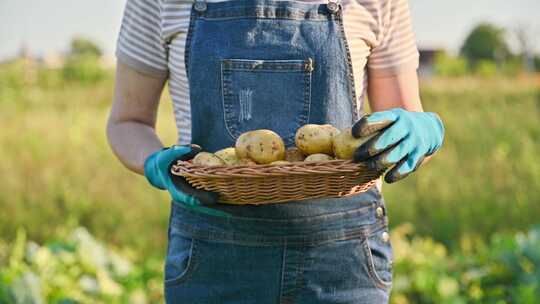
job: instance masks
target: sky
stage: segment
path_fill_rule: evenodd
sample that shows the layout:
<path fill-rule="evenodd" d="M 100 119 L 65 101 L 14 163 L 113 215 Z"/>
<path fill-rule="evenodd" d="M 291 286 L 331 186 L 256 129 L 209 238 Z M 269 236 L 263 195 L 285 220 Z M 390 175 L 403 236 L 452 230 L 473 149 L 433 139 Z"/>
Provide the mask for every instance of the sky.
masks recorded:
<path fill-rule="evenodd" d="M 49 1 L 27 0 L 0 0 L 0 60 L 14 56 L 23 44 L 35 55 L 67 51 L 71 37 L 78 35 L 87 37 L 98 43 L 106 55 L 113 56 L 118 32 L 126 0 L 53 0 Z M 454 52 L 458 50 L 463 40 L 472 28 L 479 22 L 486 21 L 511 29 L 520 24 L 527 28 L 536 52 L 540 52 L 540 0 L 458 0 L 448 1 L 426 0 L 409 0 L 415 33 L 420 48 L 445 48 Z"/>

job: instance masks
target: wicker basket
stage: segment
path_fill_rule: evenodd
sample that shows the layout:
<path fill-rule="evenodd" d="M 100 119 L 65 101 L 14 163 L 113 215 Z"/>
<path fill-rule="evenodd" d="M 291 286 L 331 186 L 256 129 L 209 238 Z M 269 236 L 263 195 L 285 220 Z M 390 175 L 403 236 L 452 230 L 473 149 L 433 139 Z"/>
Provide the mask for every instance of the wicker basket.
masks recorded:
<path fill-rule="evenodd" d="M 350 195 L 365 191 L 372 187 L 377 179 L 384 171 L 370 170 L 365 164 L 353 162 L 352 160 L 331 160 L 315 162 L 293 162 L 289 164 L 243 165 L 232 166 L 222 165 L 210 166 L 196 165 L 188 161 L 180 161 L 171 168 L 172 174 L 184 177 L 194 188 L 220 192 L 219 202 L 231 204 L 260 204 L 277 203 L 311 198 L 336 197 Z"/>

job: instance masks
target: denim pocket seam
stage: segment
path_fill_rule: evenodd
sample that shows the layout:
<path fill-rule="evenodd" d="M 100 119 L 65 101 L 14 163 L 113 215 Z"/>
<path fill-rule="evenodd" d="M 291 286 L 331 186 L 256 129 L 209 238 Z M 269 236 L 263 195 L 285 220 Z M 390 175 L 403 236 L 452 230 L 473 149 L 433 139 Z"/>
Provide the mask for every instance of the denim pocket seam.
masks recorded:
<path fill-rule="evenodd" d="M 164 281 L 164 285 L 168 287 L 174 286 L 185 281 L 190 278 L 196 268 L 198 264 L 196 260 L 198 247 L 196 243 L 196 239 L 191 237 L 191 242 L 187 264 L 185 269 L 180 274 L 173 278 Z"/>
<path fill-rule="evenodd" d="M 227 132 L 231 138 L 232 140 L 236 141 L 237 137 L 232 133 L 236 131 L 232 129 L 227 122 L 228 121 L 228 117 L 229 107 L 227 102 L 226 104 L 226 97 L 229 93 L 228 89 L 230 86 L 231 79 L 230 78 L 230 70 L 224 70 L 223 68 L 223 64 L 220 64 L 221 72 L 221 84 L 222 82 L 221 90 L 222 100 L 223 114 L 223 118 L 224 122 Z"/>
<path fill-rule="evenodd" d="M 306 70 L 305 65 L 309 59 L 290 59 L 286 60 L 272 59 L 251 59 L 229 58 L 222 58 L 220 61 L 221 87 L 223 114 L 224 123 L 228 134 L 234 142 L 241 134 L 233 120 L 234 114 L 231 109 L 231 89 L 232 84 L 231 75 L 233 71 L 256 72 L 296 73 L 301 73 L 304 75 L 302 84 L 303 90 L 303 108 L 296 118 L 295 123 L 302 125 L 308 123 L 309 119 L 311 102 L 312 70 Z M 282 138 L 286 142 L 294 142 L 295 131 Z M 260 63 L 263 66 L 269 67 L 265 69 L 253 69 L 248 67 L 256 62 Z"/>
<path fill-rule="evenodd" d="M 385 281 L 380 277 L 375 268 L 373 257 L 369 243 L 369 239 L 375 236 L 376 230 L 370 234 L 366 236 L 362 245 L 365 255 L 366 259 L 366 263 L 368 274 L 375 286 L 384 289 L 389 289 L 392 285 L 392 281 Z"/>

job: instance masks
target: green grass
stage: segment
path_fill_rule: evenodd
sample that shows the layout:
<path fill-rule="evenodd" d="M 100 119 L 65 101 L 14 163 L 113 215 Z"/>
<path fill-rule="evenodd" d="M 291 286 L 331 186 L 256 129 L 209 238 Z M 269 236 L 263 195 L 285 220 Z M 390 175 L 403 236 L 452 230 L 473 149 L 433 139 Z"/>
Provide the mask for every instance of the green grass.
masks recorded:
<path fill-rule="evenodd" d="M 0 188 L 0 209 L 2 213 L 0 224 L 0 238 L 13 239 L 17 227 L 23 227 L 30 237 L 40 242 L 47 240 L 58 230 L 67 225 L 82 225 L 88 227 L 97 236 L 114 244 L 123 245 L 160 255 L 164 252 L 168 207 L 168 197 L 166 193 L 152 189 L 143 177 L 130 172 L 119 163 L 108 146 L 104 129 L 109 109 L 113 88 L 112 76 L 105 80 L 92 85 L 84 85 L 77 83 L 53 83 L 50 87 L 36 80 L 11 90 L 0 84 L 0 120 L 2 124 L 0 135 L 0 174 L 3 178 Z M 173 144 L 175 133 L 169 98 L 164 99 L 160 113 L 159 133 L 165 144 Z"/>
<path fill-rule="evenodd" d="M 445 123 L 446 133 L 443 147 L 428 164 L 415 174 L 402 182 L 384 187 L 392 226 L 408 220 L 414 224 L 418 233 L 431 236 L 451 247 L 459 243 L 460 236 L 467 234 L 485 238 L 496 231 L 513 231 L 522 230 L 540 221 L 540 92 L 538 84 L 508 79 L 481 80 L 480 79 L 438 79 L 422 84 L 422 98 L 426 111 L 434 111 L 440 114 Z"/>
<path fill-rule="evenodd" d="M 107 144 L 104 128 L 112 97 L 113 82 L 111 73 L 97 83 L 64 82 L 58 72 L 36 70 L 24 63 L 14 66 L 0 68 L 0 175 L 2 179 L 0 186 L 0 238 L 8 242 L 14 238 L 18 227 L 25 228 L 29 238 L 41 242 L 50 239 L 57 230 L 81 225 L 87 227 L 96 237 L 114 245 L 131 247 L 143 255 L 164 255 L 169 199 L 167 193 L 151 188 L 144 178 L 130 172 L 115 158 Z M 426 166 L 402 182 L 383 186 L 392 228 L 403 222 L 412 222 L 418 234 L 427 235 L 451 247 L 461 244 L 463 235 L 471 235 L 485 239 L 494 232 L 522 230 L 540 221 L 540 130 L 539 126 L 540 90 L 537 84 L 510 79 L 438 79 L 422 83 L 422 97 L 426 110 L 439 112 L 446 125 L 445 145 Z M 170 100 L 166 93 L 159 113 L 158 133 L 166 145 L 174 143 L 176 134 Z"/>

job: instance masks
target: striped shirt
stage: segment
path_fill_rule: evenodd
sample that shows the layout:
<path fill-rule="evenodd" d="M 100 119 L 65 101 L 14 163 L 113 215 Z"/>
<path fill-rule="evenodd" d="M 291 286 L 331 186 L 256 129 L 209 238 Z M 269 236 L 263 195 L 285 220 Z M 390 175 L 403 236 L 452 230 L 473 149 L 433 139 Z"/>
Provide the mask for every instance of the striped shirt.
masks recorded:
<path fill-rule="evenodd" d="M 184 63 L 184 48 L 189 21 L 191 4 L 191 0 L 127 0 L 117 41 L 116 54 L 118 60 L 143 73 L 158 76 L 168 76 L 168 85 L 173 104 L 178 135 L 178 144 L 187 144 L 191 142 L 191 121 L 189 89 Z M 370 77 L 375 77 L 395 74 L 405 69 L 417 69 L 419 56 L 411 22 L 408 0 L 342 0 L 344 30 L 350 49 L 357 95 L 356 105 L 359 111 L 366 95 L 368 68 Z M 326 0 L 298 0 L 303 2 L 326 3 Z M 168 55 L 164 46 L 164 41 L 171 40 Z M 209 2 L 218 2 L 218 0 L 205 0 Z"/>

